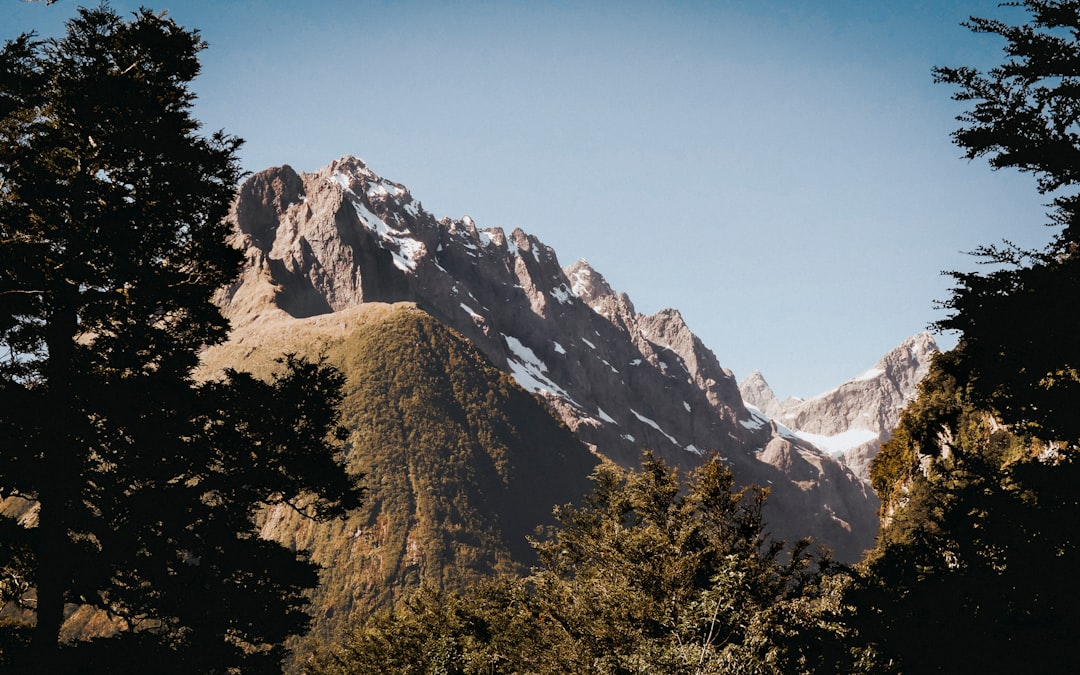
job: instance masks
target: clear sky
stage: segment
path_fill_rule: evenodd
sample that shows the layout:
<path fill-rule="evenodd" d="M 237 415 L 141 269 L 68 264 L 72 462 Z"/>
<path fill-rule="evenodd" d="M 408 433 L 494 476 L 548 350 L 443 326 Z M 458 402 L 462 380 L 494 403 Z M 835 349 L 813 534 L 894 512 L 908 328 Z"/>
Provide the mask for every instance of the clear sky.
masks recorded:
<path fill-rule="evenodd" d="M 241 158 L 251 172 L 282 163 L 312 171 L 347 153 L 363 158 L 378 174 L 406 185 L 436 217 L 471 215 L 480 227 L 523 228 L 555 248 L 564 266 L 583 256 L 644 313 L 676 306 L 692 328 L 740 380 L 759 369 L 780 396 L 817 394 L 870 367 L 879 356 L 941 316 L 934 302 L 947 297 L 950 280 L 940 270 L 975 268 L 965 251 L 1004 239 L 1035 246 L 1047 240 L 1044 201 L 1027 175 L 991 171 L 983 161 L 967 162 L 948 137 L 962 108 L 950 99 L 950 88 L 932 83 L 932 65 L 992 66 L 1000 60 L 1001 41 L 972 34 L 958 24 L 972 14 L 1022 21 L 1022 10 L 997 7 L 997 0 L 737 0 L 706 2 L 409 2 L 242 0 L 223 2 L 116 0 L 109 4 L 124 15 L 142 3 L 200 31 L 207 41 L 196 112 L 209 132 L 220 128 L 246 139 Z M 76 5 L 0 0 L 0 38 L 34 28 L 44 36 L 58 35 Z"/>

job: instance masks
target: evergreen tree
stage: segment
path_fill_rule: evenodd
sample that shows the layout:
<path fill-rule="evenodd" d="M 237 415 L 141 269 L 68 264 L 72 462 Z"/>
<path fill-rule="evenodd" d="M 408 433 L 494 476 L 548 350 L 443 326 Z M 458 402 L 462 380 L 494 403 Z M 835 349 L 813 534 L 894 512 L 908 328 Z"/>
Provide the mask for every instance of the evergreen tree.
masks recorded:
<path fill-rule="evenodd" d="M 534 543 L 541 563 L 529 577 L 479 586 L 459 595 L 427 589 L 394 612 L 377 616 L 358 627 L 344 646 L 319 653 L 308 663 L 308 672 L 332 674 L 379 672 L 422 673 L 695 673 L 812 673 L 856 672 L 867 660 L 858 637 L 849 627 L 850 608 L 842 600 L 851 576 L 824 556 L 808 554 L 805 541 L 786 551 L 781 543 L 767 543 L 760 512 L 766 492 L 760 488 L 734 489 L 733 476 L 717 457 L 704 464 L 685 482 L 659 461 L 646 454 L 640 471 L 628 472 L 603 464 L 593 473 L 595 489 L 583 506 L 557 509 L 558 526 Z"/>
<path fill-rule="evenodd" d="M 971 404 L 955 353 L 940 354 L 920 388 L 920 398 L 904 412 L 894 438 L 884 445 L 872 465 L 872 477 L 889 515 L 876 547 L 863 564 L 863 583 L 848 598 L 860 606 L 861 631 L 903 672 L 1075 672 L 1075 663 L 1070 646 L 1080 615 L 1075 599 L 1080 591 L 1076 570 L 1080 547 L 1072 535 L 1080 510 L 1080 499 L 1075 490 L 1080 468 L 1074 453 L 1007 431 L 987 412 Z"/>
<path fill-rule="evenodd" d="M 960 87 L 953 99 L 973 104 L 969 111 L 957 118 L 965 125 L 953 134 L 955 142 L 965 150 L 968 158 L 987 156 L 993 169 L 1011 167 L 1035 175 L 1039 192 L 1052 196 L 1051 224 L 1058 228 L 1052 241 L 1042 250 L 1026 251 L 1009 244 L 981 247 L 975 252 L 995 269 L 988 273 L 951 273 L 957 284 L 945 306 L 953 312 L 937 327 L 962 333 L 958 353 L 975 404 L 995 410 L 1003 422 L 1041 437 L 1075 443 L 1080 442 L 1080 416 L 1074 414 L 1080 399 L 1080 316 L 1073 309 L 1080 287 L 1080 81 L 1080 3 L 1076 0 L 1026 0 L 1019 4 L 1030 14 L 1027 23 L 1012 26 L 998 20 L 975 18 L 965 25 L 975 32 L 1001 36 L 1006 39 L 1005 62 L 986 73 L 967 67 L 935 69 L 936 80 Z"/>
<path fill-rule="evenodd" d="M 283 501 L 319 519 L 356 504 L 359 492 L 335 461 L 340 375 L 323 365 L 285 357 L 269 383 L 230 371 L 220 380 L 199 384 L 191 377 L 201 347 L 223 340 L 228 327 L 210 297 L 238 273 L 239 255 L 226 246 L 224 218 L 240 173 L 235 155 L 240 140 L 221 133 L 200 137 L 188 85 L 199 72 L 200 35 L 143 9 L 126 22 L 105 6 L 79 12 L 61 39 L 40 40 L 30 33 L 7 43 L 0 52 L 0 300 L 0 481 L 6 497 L 36 503 L 36 528 L 4 527 L 5 593 L 35 609 L 30 651 L 36 672 L 92 671 L 98 663 L 120 672 L 150 665 L 157 672 L 274 671 L 283 655 L 282 640 L 306 627 L 304 591 L 317 583 L 316 569 L 303 557 L 258 537 L 253 524 L 263 505 Z M 107 612 L 115 638 L 61 648 L 64 617 L 80 605 Z"/>
<path fill-rule="evenodd" d="M 973 18 L 965 25 L 974 31 L 1004 37 L 1006 61 L 985 74 L 968 67 L 935 69 L 937 81 L 960 87 L 954 99 L 973 103 L 953 137 L 971 159 L 987 155 L 993 168 L 1013 168 L 1035 175 L 1040 193 L 1051 196 L 1053 239 L 1041 250 L 1024 251 L 1008 242 L 975 251 L 993 269 L 987 273 L 951 273 L 958 284 L 945 306 L 953 312 L 937 326 L 962 332 L 957 349 L 937 357 L 914 402 L 904 413 L 892 440 L 885 444 L 871 466 L 872 482 L 883 502 L 883 525 L 878 544 L 863 564 L 864 578 L 850 599 L 860 605 L 861 632 L 879 646 L 885 661 L 901 672 L 1016 671 L 1075 672 L 1070 641 L 1078 623 L 1076 568 L 1080 551 L 1072 535 L 1080 510 L 1077 494 L 1080 390 L 1080 318 L 1073 309 L 1080 287 L 1080 5 L 1076 0 L 1028 0 L 1004 4 L 1025 9 L 1028 22 L 1013 26 L 998 20 Z"/>

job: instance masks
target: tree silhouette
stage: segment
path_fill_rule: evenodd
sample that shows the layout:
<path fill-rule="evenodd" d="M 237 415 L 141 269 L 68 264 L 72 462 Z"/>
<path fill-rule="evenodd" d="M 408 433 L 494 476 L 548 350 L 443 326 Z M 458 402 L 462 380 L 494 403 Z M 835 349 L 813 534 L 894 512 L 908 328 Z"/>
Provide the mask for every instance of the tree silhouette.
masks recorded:
<path fill-rule="evenodd" d="M 996 411 L 1004 422 L 1047 439 L 1080 442 L 1080 417 L 1074 413 L 1080 401 L 1080 317 L 1072 308 L 1080 288 L 1080 60 L 1080 3 L 1075 0 L 1026 0 L 1020 3 L 1030 14 L 1027 24 L 1010 25 L 998 20 L 974 18 L 965 25 L 974 31 L 1005 37 L 1005 62 L 986 73 L 967 67 L 934 69 L 937 81 L 960 87 L 953 99 L 973 104 L 958 120 L 965 125 L 952 135 L 968 158 L 987 156 L 992 168 L 1013 168 L 1035 175 L 1040 193 L 1053 196 L 1051 222 L 1058 230 L 1044 250 L 1026 251 L 1009 244 L 980 247 L 975 253 L 995 268 L 989 273 L 951 273 L 957 284 L 944 306 L 953 313 L 937 324 L 939 328 L 962 332 L 958 355 L 969 374 L 973 400 Z"/>
<path fill-rule="evenodd" d="M 1053 196 L 1051 218 L 1057 233 L 1042 250 L 1026 251 L 1010 244 L 982 247 L 975 252 L 994 269 L 986 273 L 951 273 L 958 283 L 945 307 L 953 311 L 938 327 L 962 332 L 957 349 L 938 356 L 920 387 L 919 398 L 905 410 L 892 440 L 885 444 L 870 469 L 887 518 L 876 547 L 864 562 L 865 583 L 849 597 L 860 606 L 861 630 L 902 672 L 1075 671 L 1070 645 L 1078 623 L 1076 566 L 1080 549 L 1072 535 L 1080 507 L 1075 488 L 1080 472 L 1076 449 L 1080 438 L 1080 342 L 1076 341 L 1080 320 L 1073 309 L 1080 286 L 1080 27 L 1080 3 L 1075 0 L 1026 0 L 1003 4 L 1026 9 L 1027 23 L 1011 26 L 999 20 L 972 18 L 966 27 L 1005 38 L 1005 61 L 985 74 L 967 67 L 935 69 L 937 81 L 959 86 L 955 100 L 973 103 L 953 137 L 970 158 L 988 156 L 992 168 L 1013 168 L 1035 175 L 1040 193 Z"/>
<path fill-rule="evenodd" d="M 906 672 L 1005 672 L 1031 669 L 1046 673 L 1072 673 L 1076 667 L 1069 649 L 1080 615 L 1075 599 L 1080 589 L 1075 571 L 1080 548 L 1072 535 L 1080 509 L 1075 487 L 1080 471 L 1075 453 L 1009 432 L 968 400 L 963 371 L 957 372 L 955 353 L 940 354 L 920 386 L 920 398 L 903 413 L 897 432 L 872 463 L 872 477 L 892 518 L 882 529 L 878 545 L 863 564 L 864 581 L 848 599 L 860 607 L 858 629 Z"/>
<path fill-rule="evenodd" d="M 215 381 L 198 384 L 192 377 L 201 347 L 224 340 L 228 326 L 210 298 L 238 272 L 239 254 L 226 246 L 224 218 L 240 173 L 235 155 L 240 140 L 219 132 L 204 138 L 190 113 L 194 95 L 187 86 L 199 73 L 200 36 L 144 9 L 126 22 L 105 6 L 79 12 L 62 38 L 42 40 L 25 33 L 0 50 L 0 319 L 0 483 L 6 497 L 36 504 L 36 528 L 6 527 L 0 563 L 6 566 L 5 600 L 19 599 L 36 611 L 30 651 L 37 672 L 116 670 L 152 663 L 156 672 L 274 671 L 283 655 L 282 639 L 305 629 L 304 590 L 317 583 L 316 569 L 304 557 L 259 538 L 254 526 L 261 506 L 282 501 L 321 519 L 357 504 L 360 491 L 334 460 L 341 439 L 336 420 L 341 376 L 324 365 L 286 357 L 269 383 L 232 371 Z M 115 637 L 62 649 L 61 630 L 66 615 L 79 606 L 103 610 Z"/>

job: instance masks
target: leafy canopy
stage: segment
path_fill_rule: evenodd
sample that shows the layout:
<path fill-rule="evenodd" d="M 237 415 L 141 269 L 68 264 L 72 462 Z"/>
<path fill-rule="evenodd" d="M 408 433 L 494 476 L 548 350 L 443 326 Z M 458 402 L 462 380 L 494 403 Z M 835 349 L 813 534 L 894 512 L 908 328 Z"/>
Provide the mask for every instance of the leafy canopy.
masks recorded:
<path fill-rule="evenodd" d="M 890 442 L 885 444 L 871 467 L 872 482 L 881 497 L 883 525 L 877 546 L 864 563 L 861 580 L 849 598 L 861 607 L 859 631 L 881 652 L 883 661 L 899 672 L 956 671 L 1006 671 L 1073 672 L 1072 635 L 1079 622 L 1075 568 L 1080 555 L 1073 533 L 1080 510 L 1077 494 L 1080 390 L 1080 319 L 1074 309 L 1080 285 L 1080 1 L 1027 0 L 1007 5 L 1027 10 L 1028 22 L 1013 26 L 998 20 L 973 18 L 967 27 L 1006 39 L 1004 63 L 985 74 L 966 67 L 936 69 L 937 80 L 960 87 L 954 98 L 972 103 L 953 139 L 973 158 L 987 155 L 993 168 L 1011 167 L 1035 175 L 1040 193 L 1053 195 L 1051 221 L 1057 232 L 1043 250 L 1023 251 L 1010 244 L 982 247 L 976 252 L 994 269 L 987 273 L 951 273 L 958 284 L 946 306 L 953 313 L 937 326 L 962 332 L 958 348 L 938 356 Z"/>
<path fill-rule="evenodd" d="M 935 68 L 936 80 L 959 87 L 953 98 L 972 105 L 959 119 L 964 125 L 952 136 L 969 158 L 986 156 L 994 169 L 1011 167 L 1035 176 L 1040 193 L 1053 196 L 1051 218 L 1057 233 L 1043 250 L 1026 251 L 1009 244 L 980 247 L 975 253 L 995 268 L 987 273 L 950 273 L 957 284 L 944 306 L 952 313 L 936 326 L 962 333 L 958 351 L 975 403 L 994 410 L 1003 422 L 1041 437 L 1075 443 L 1080 441 L 1080 417 L 1074 414 L 1080 395 L 1080 317 L 1073 308 L 1080 289 L 1080 32 L 1080 3 L 1075 0 L 1027 0 L 1017 4 L 1029 13 L 1028 22 L 1014 26 L 995 19 L 972 18 L 966 25 L 974 31 L 1005 38 L 1005 62 L 985 73 L 969 67 Z"/>
<path fill-rule="evenodd" d="M 877 546 L 863 563 L 863 581 L 849 599 L 860 606 L 858 629 L 905 672 L 1037 670 L 1041 672 L 1071 672 L 1075 669 L 1067 649 L 1080 616 L 1075 600 L 1079 591 L 1075 569 L 1080 550 L 1072 534 L 1080 514 L 1080 499 L 1074 489 L 1080 477 L 1080 466 L 1074 452 L 1007 431 L 987 411 L 972 405 L 954 352 L 940 355 L 920 387 L 920 398 L 904 412 L 894 438 L 884 445 L 872 465 L 872 477 L 887 513 Z"/>
<path fill-rule="evenodd" d="M 479 585 L 462 594 L 424 589 L 392 613 L 384 613 L 362 622 L 343 646 L 318 653 L 307 669 L 314 673 L 402 672 L 489 673 L 737 673 L 853 672 L 860 667 L 856 636 L 847 629 L 843 592 L 850 577 L 825 556 L 810 555 L 805 541 L 784 553 L 782 543 L 767 543 L 760 514 L 766 491 L 759 488 L 735 489 L 733 477 L 718 458 L 711 459 L 684 482 L 659 461 L 646 454 L 640 471 L 625 472 L 605 464 L 593 471 L 594 491 L 581 506 L 556 509 L 559 524 L 534 543 L 541 564 L 527 578 L 512 578 Z"/>
<path fill-rule="evenodd" d="M 237 274 L 240 255 L 226 246 L 224 219 L 240 172 L 235 155 L 241 141 L 221 132 L 201 137 L 189 85 L 199 72 L 200 35 L 145 9 L 125 21 L 106 7 L 80 10 L 62 38 L 42 40 L 25 33 L 0 49 L 0 296 L 0 474 L 6 516 L 22 516 L 19 524 L 6 521 L 0 555 L 5 571 L 5 600 L 22 604 L 34 617 L 31 646 L 36 671 L 53 672 L 88 666 L 97 659 L 117 670 L 157 654 L 161 669 L 208 673 L 243 666 L 245 671 L 274 670 L 283 655 L 281 641 L 306 627 L 304 591 L 316 583 L 315 567 L 302 557 L 256 536 L 253 518 L 266 503 L 285 502 L 321 519 L 356 504 L 360 493 L 335 461 L 340 375 L 321 364 L 285 357 L 269 382 L 229 371 L 218 381 L 197 384 L 191 376 L 201 347 L 224 340 L 228 324 L 211 301 L 212 294 Z M 60 649 L 71 637 L 65 616 L 98 610 L 97 633 L 114 638 Z"/>

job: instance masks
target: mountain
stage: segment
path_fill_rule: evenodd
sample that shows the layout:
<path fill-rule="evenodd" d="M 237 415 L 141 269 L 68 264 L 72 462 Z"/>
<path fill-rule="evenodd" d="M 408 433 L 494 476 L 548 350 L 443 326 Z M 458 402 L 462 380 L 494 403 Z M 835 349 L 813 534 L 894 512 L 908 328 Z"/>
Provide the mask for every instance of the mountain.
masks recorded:
<path fill-rule="evenodd" d="M 642 450 L 648 447 L 669 464 L 685 469 L 696 467 L 709 452 L 721 454 L 741 482 L 768 485 L 771 493 L 766 515 L 773 534 L 789 541 L 807 535 L 833 548 L 838 559 L 852 561 L 872 545 L 877 527 L 877 497 L 847 466 L 745 405 L 734 378 L 672 308 L 644 316 L 584 260 L 563 269 L 552 249 L 522 230 L 480 229 L 470 217 L 437 219 L 425 211 L 404 185 L 380 177 L 359 159 L 347 156 L 313 173 L 299 174 L 286 165 L 252 175 L 240 189 L 232 214 L 234 244 L 246 252 L 247 265 L 240 278 L 219 297 L 224 310 L 238 328 L 283 313 L 295 320 L 331 316 L 373 302 L 410 302 L 467 339 L 495 366 L 542 400 L 575 435 L 598 454 L 625 466 L 637 465 Z"/>
<path fill-rule="evenodd" d="M 495 368 L 465 338 L 410 303 L 387 304 L 374 302 L 300 320 L 269 308 L 257 320 L 236 328 L 228 341 L 203 353 L 201 377 L 212 377 L 223 368 L 237 366 L 259 375 L 270 375 L 281 353 L 292 352 L 310 358 L 323 358 L 346 374 L 342 422 L 349 430 L 344 457 L 351 471 L 364 472 L 364 505 L 341 520 L 317 523 L 289 505 L 277 505 L 261 515 L 261 536 L 309 553 L 324 568 L 321 582 L 313 595 L 314 639 L 338 638 L 351 613 L 389 608 L 408 590 L 426 584 L 438 588 L 459 588 L 478 579 L 525 571 L 536 560 L 527 539 L 539 525 L 554 525 L 554 506 L 581 500 L 593 487 L 587 478 L 599 460 L 530 395 Z"/>
<path fill-rule="evenodd" d="M 931 359 L 938 349 L 932 337 L 924 332 L 911 337 L 886 354 L 872 368 L 833 389 L 806 400 L 793 398 L 779 402 L 760 372 L 753 373 L 740 384 L 740 391 L 745 402 L 787 429 L 794 435 L 846 464 L 863 480 L 869 483 L 869 464 L 882 443 L 890 439 L 899 419 L 900 411 L 916 397 L 918 384 L 929 370 Z"/>

